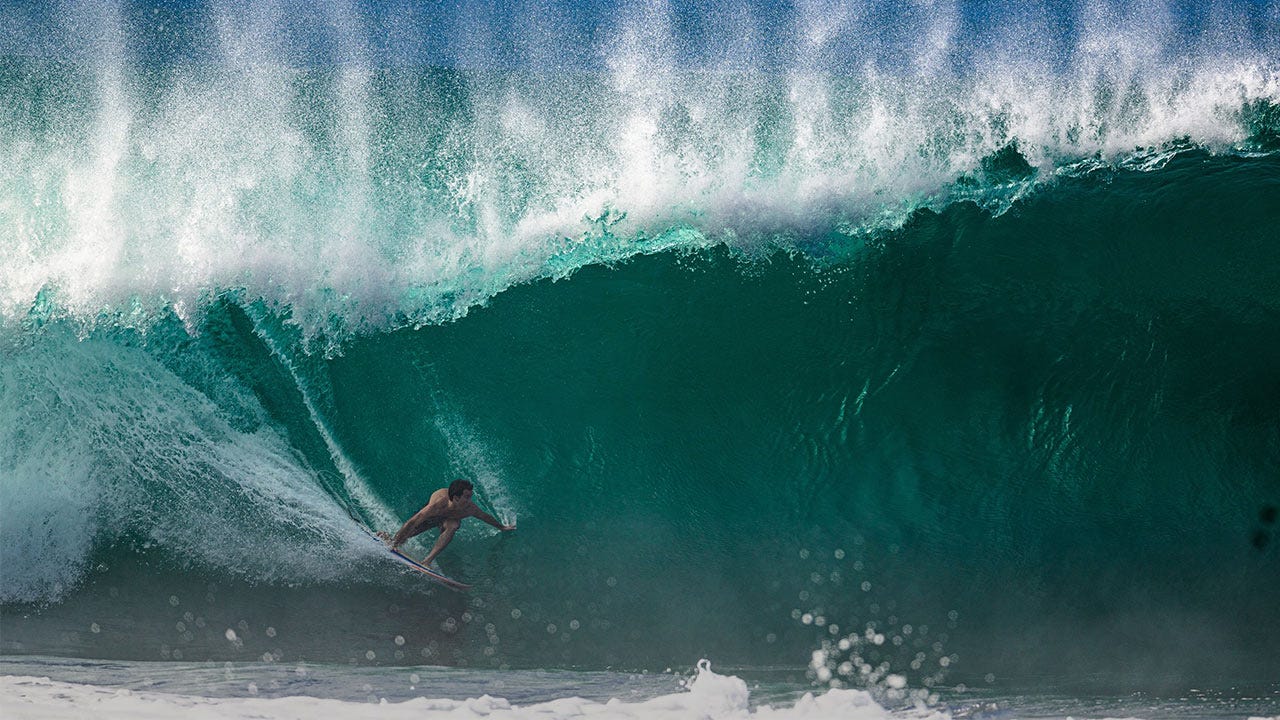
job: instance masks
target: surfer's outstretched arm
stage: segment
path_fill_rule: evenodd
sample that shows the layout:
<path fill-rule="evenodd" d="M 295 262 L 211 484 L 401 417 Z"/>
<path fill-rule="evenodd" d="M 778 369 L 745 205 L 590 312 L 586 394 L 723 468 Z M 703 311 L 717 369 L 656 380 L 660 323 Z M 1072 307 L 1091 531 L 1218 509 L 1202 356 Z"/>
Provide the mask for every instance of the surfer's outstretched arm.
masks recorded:
<path fill-rule="evenodd" d="M 504 525 L 492 516 L 476 507 L 472 512 L 471 515 L 502 531 L 510 531 L 515 529 L 515 525 Z"/>

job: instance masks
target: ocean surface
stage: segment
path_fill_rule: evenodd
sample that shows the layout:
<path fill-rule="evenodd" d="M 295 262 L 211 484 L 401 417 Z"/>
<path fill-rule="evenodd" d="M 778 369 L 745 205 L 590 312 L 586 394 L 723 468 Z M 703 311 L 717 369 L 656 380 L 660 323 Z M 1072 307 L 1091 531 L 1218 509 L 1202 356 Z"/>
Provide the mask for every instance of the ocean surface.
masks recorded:
<path fill-rule="evenodd" d="M 469 717 L 1257 717 L 1280 716 L 1280 2 L 586 2 L 0 1 L 0 41 L 0 709 L 16 717 L 254 716 Z M 519 529 L 507 534 L 468 520 L 439 564 L 475 589 L 462 593 L 428 583 L 389 559 L 360 526 L 394 532 L 435 490 L 462 476 L 475 482 L 479 504 Z M 409 545 L 425 556 L 435 532 Z"/>

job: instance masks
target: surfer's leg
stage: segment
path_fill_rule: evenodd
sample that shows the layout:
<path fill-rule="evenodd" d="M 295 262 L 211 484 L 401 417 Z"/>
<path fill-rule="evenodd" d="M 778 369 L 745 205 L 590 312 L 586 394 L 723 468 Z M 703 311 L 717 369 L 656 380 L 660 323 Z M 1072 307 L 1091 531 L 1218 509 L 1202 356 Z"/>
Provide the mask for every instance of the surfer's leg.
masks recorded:
<path fill-rule="evenodd" d="M 448 519 L 443 522 L 441 526 L 441 532 L 430 553 L 422 562 L 423 565 L 429 568 L 434 560 L 447 546 L 451 541 L 456 531 L 460 525 L 460 521 L 455 519 Z"/>
<path fill-rule="evenodd" d="M 390 547 L 394 550 L 403 544 L 409 539 L 419 534 L 425 530 L 424 523 L 420 522 L 416 515 L 408 520 L 396 534 L 390 538 Z"/>

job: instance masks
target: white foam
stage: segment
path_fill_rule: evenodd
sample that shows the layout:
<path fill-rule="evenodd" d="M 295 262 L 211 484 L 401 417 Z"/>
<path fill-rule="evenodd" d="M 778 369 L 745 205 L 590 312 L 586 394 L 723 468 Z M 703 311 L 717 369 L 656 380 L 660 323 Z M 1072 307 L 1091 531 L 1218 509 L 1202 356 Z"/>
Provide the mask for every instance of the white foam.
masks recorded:
<path fill-rule="evenodd" d="M 605 720 L 744 720 L 755 718 L 774 720 L 877 720 L 894 716 L 862 691 L 843 689 L 830 690 L 819 695 L 806 694 L 789 707 L 750 706 L 748 686 L 742 679 L 713 673 L 704 663 L 686 691 L 635 703 L 615 699 L 602 703 L 573 696 L 526 706 L 515 705 L 502 698 L 488 695 L 460 700 L 419 698 L 403 702 L 372 704 L 306 697 L 223 699 L 113 689 L 20 676 L 0 677 L 0 709 L 6 717 L 52 720 L 93 716 L 101 720 L 144 720 L 176 717 L 225 720 L 241 719 L 310 720 L 315 717 L 423 720 L 452 720 L 483 717 L 498 720 L 552 720 L 589 717 Z M 909 716 L 926 720 L 944 720 L 948 715 L 926 711 L 912 711 Z"/>

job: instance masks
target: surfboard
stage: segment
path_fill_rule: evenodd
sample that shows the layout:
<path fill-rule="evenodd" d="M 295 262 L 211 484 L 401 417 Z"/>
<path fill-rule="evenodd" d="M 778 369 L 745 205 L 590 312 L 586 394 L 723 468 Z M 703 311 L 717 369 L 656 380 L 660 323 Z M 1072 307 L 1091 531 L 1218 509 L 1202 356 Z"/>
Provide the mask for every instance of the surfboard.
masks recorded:
<path fill-rule="evenodd" d="M 397 561 L 437 583 L 456 590 L 469 590 L 472 586 L 449 577 L 427 567 L 400 552 L 389 547 L 373 532 L 366 527 L 362 527 L 366 533 L 388 554 Z"/>
<path fill-rule="evenodd" d="M 414 570 L 426 576 L 430 579 L 438 583 L 457 590 L 467 590 L 471 589 L 471 585 L 454 579 L 440 573 L 436 572 L 398 551 L 387 548 L 385 549 L 397 560 Z"/>

